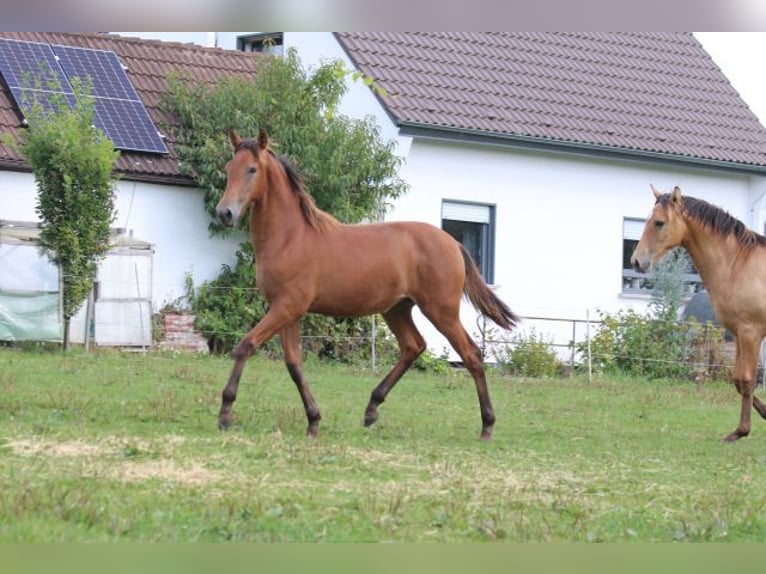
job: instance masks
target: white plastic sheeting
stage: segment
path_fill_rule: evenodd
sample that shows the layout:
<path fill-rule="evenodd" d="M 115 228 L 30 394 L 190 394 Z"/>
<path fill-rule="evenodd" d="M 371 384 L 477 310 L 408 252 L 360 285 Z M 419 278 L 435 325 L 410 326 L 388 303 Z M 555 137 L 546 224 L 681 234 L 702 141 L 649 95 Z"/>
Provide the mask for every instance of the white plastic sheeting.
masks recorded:
<path fill-rule="evenodd" d="M 70 325 L 70 342 L 83 344 L 87 336 L 98 345 L 113 346 L 150 346 L 152 342 L 151 330 L 153 246 L 121 230 L 112 230 L 111 249 L 99 264 L 93 316 L 86 320 L 87 302 L 72 318 Z M 63 324 L 60 303 L 59 271 L 38 248 L 39 226 L 35 223 L 0 221 L 0 341 L 61 341 L 63 337 Z"/>
<path fill-rule="evenodd" d="M 40 253 L 36 243 L 40 228 L 30 225 L 7 223 L 0 227 L 0 341 L 61 341 L 63 336 L 63 327 L 60 305 L 58 268 L 51 263 L 46 256 Z"/>

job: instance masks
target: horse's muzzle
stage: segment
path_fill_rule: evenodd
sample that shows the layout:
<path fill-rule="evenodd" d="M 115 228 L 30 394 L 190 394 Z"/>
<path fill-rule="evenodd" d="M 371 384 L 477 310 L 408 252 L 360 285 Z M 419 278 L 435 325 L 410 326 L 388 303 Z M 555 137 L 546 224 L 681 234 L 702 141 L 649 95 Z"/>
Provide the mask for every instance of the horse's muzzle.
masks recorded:
<path fill-rule="evenodd" d="M 234 215 L 231 209 L 227 208 L 221 208 L 216 211 L 219 221 L 224 225 L 229 226 L 233 226 L 235 222 L 234 221 Z"/>
<path fill-rule="evenodd" d="M 645 272 L 645 270 L 646 266 L 642 265 L 638 258 L 633 258 L 631 263 L 633 268 L 636 272 Z"/>

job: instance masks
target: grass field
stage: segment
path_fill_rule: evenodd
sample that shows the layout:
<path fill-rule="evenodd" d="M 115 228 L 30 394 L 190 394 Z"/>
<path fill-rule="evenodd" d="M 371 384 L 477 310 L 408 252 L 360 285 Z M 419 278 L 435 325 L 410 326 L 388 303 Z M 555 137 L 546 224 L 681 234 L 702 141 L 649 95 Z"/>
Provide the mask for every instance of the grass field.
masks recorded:
<path fill-rule="evenodd" d="M 215 428 L 220 394 L 231 365 L 229 358 L 108 352 L 59 354 L 0 350 L 0 541 L 493 541 L 765 541 L 766 533 L 766 425 L 755 419 L 752 436 L 729 446 L 719 440 L 736 426 L 740 401 L 730 385 L 626 380 L 519 380 L 490 373 L 490 388 L 498 420 L 492 442 L 479 441 L 480 421 L 473 382 L 462 371 L 446 376 L 410 372 L 391 393 L 375 426 L 364 429 L 361 418 L 370 392 L 380 375 L 361 369 L 308 363 L 306 370 L 323 415 L 318 441 L 306 440 L 303 408 L 282 364 L 254 357 L 246 368 L 235 409 L 237 423 L 225 434 Z"/>

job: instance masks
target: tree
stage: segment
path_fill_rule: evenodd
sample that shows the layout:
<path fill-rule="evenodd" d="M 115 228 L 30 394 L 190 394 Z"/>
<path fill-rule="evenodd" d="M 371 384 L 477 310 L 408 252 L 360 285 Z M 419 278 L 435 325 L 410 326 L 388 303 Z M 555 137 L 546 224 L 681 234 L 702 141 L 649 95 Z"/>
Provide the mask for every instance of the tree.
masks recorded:
<path fill-rule="evenodd" d="M 337 105 L 347 89 L 346 77 L 355 77 L 340 61 L 326 62 L 310 72 L 303 69 L 295 50 L 289 50 L 284 58 L 264 57 L 258 63 L 252 78 L 236 77 L 223 80 L 212 86 L 186 81 L 181 77 L 170 78 L 168 91 L 162 107 L 175 121 L 167 128 L 174 134 L 182 168 L 205 190 L 205 208 L 211 216 L 211 234 L 232 233 L 218 223 L 214 211 L 225 186 L 224 164 L 231 158 L 231 148 L 226 134 L 229 128 L 236 128 L 239 133 L 255 135 L 261 127 L 266 129 L 279 154 L 288 156 L 301 171 L 307 188 L 319 207 L 346 222 L 381 219 L 391 201 L 407 191 L 407 184 L 396 175 L 402 159 L 394 154 L 394 141 L 382 141 L 379 127 L 371 117 L 359 120 L 337 114 Z M 220 278 L 187 294 L 197 317 L 197 325 L 207 336 L 213 350 L 228 350 L 253 324 L 252 313 L 237 312 L 245 305 L 250 309 L 266 308 L 252 288 L 253 272 L 240 267 L 253 265 L 252 248 L 247 240 L 240 247 L 235 268 L 225 267 Z M 352 321 L 313 316 L 304 320 L 304 330 L 314 335 L 358 336 L 363 320 Z M 338 358 L 338 348 L 329 343 L 316 350 L 318 354 Z M 242 217 L 239 229 L 246 229 L 250 218 Z"/>
<path fill-rule="evenodd" d="M 15 146 L 32 168 L 38 190 L 36 211 L 43 223 L 40 238 L 41 247 L 52 263 L 56 264 L 62 277 L 64 333 L 63 347 L 68 350 L 70 320 L 86 300 L 92 288 L 99 261 L 109 249 L 110 225 L 114 219 L 113 166 L 119 155 L 112 143 L 102 132 L 93 126 L 94 104 L 89 85 L 72 78 L 71 83 L 74 89 L 74 104 L 71 108 L 64 97 L 55 95 L 46 102 L 33 100 L 26 114 L 28 128 L 21 131 Z"/>
<path fill-rule="evenodd" d="M 229 128 L 236 128 L 239 133 L 255 135 L 261 127 L 266 129 L 278 153 L 289 156 L 300 169 L 307 187 L 319 207 L 330 212 L 342 221 L 351 222 L 381 217 L 387 208 L 386 201 L 400 197 L 407 189 L 407 184 L 396 175 L 402 160 L 393 153 L 394 141 L 381 141 L 379 128 L 372 117 L 356 120 L 337 114 L 337 105 L 347 89 L 346 78 L 351 75 L 341 61 L 326 62 L 311 72 L 304 70 L 295 50 L 289 50 L 284 58 L 264 57 L 257 66 L 252 79 L 239 76 L 219 81 L 214 87 L 186 81 L 178 76 L 170 78 L 168 92 L 163 101 L 163 108 L 176 120 L 168 128 L 176 137 L 175 147 L 185 172 L 193 176 L 206 192 L 205 205 L 211 217 L 211 230 L 214 234 L 231 232 L 216 221 L 215 209 L 225 186 L 223 167 L 231 156 L 231 148 L 226 133 Z M 247 218 L 243 216 L 243 226 L 247 226 Z"/>

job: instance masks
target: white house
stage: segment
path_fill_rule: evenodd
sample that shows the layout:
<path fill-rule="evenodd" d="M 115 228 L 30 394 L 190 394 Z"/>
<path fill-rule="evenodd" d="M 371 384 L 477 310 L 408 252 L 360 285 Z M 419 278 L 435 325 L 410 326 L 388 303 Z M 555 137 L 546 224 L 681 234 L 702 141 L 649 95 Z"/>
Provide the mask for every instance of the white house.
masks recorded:
<path fill-rule="evenodd" d="M 305 65 L 336 58 L 375 80 L 376 92 L 361 82 L 352 82 L 341 109 L 352 117 L 375 115 L 386 138 L 398 140 L 398 152 L 407 160 L 401 173 L 412 189 L 392 207 L 387 220 L 417 219 L 427 221 L 464 238 L 480 261 L 486 278 L 512 308 L 528 319 L 523 323 L 561 345 L 584 338 L 586 325 L 571 321 L 597 318 L 597 310 L 612 312 L 627 306 L 643 310 L 649 299 L 644 279 L 629 268 L 628 258 L 653 202 L 649 184 L 669 190 L 677 184 L 686 193 L 718 204 L 759 232 L 764 230 L 763 200 L 766 195 L 766 132 L 692 33 L 324 33 L 318 32 L 242 33 L 201 33 L 193 40 L 230 49 L 277 53 L 294 46 Z M 419 323 L 433 351 L 440 352 L 447 344 L 422 318 Z M 475 315 L 467 304 L 463 316 L 470 331 L 478 333 Z"/>
<path fill-rule="evenodd" d="M 476 257 L 487 280 L 516 312 L 527 318 L 523 323 L 563 346 L 586 335 L 583 320 L 596 318 L 597 309 L 611 312 L 624 307 L 644 308 L 649 300 L 643 281 L 625 263 L 653 201 L 649 184 L 668 190 L 678 184 L 685 193 L 712 201 L 759 231 L 763 231 L 762 199 L 766 196 L 766 131 L 691 33 L 352 33 L 288 32 L 280 33 L 200 33 L 192 40 L 237 51 L 279 52 L 293 46 L 307 66 L 325 59 L 340 59 L 373 79 L 376 90 L 353 81 L 340 109 L 351 117 L 375 115 L 386 139 L 395 139 L 405 163 L 401 175 L 411 185 L 410 193 L 396 201 L 386 219 L 416 219 L 439 225 L 462 239 Z M 159 212 L 151 209 L 153 193 L 146 192 L 147 212 L 130 216 L 135 235 L 156 245 L 155 269 L 162 249 L 178 253 L 156 227 Z M 418 321 L 431 349 L 439 354 L 447 343 L 421 317 Z M 211 265 L 193 272 L 215 275 L 227 246 L 212 244 Z M 481 337 L 473 310 L 466 303 L 463 316 L 469 331 Z M 163 279 L 155 275 L 154 293 L 162 293 Z M 166 286 L 177 281 L 179 261 L 174 261 L 174 277 Z M 178 194 L 186 197 L 196 192 L 180 187 Z M 154 223 L 137 228 L 144 216 Z M 199 243 L 210 243 L 203 231 Z M 169 226 L 164 233 L 177 237 Z"/>

